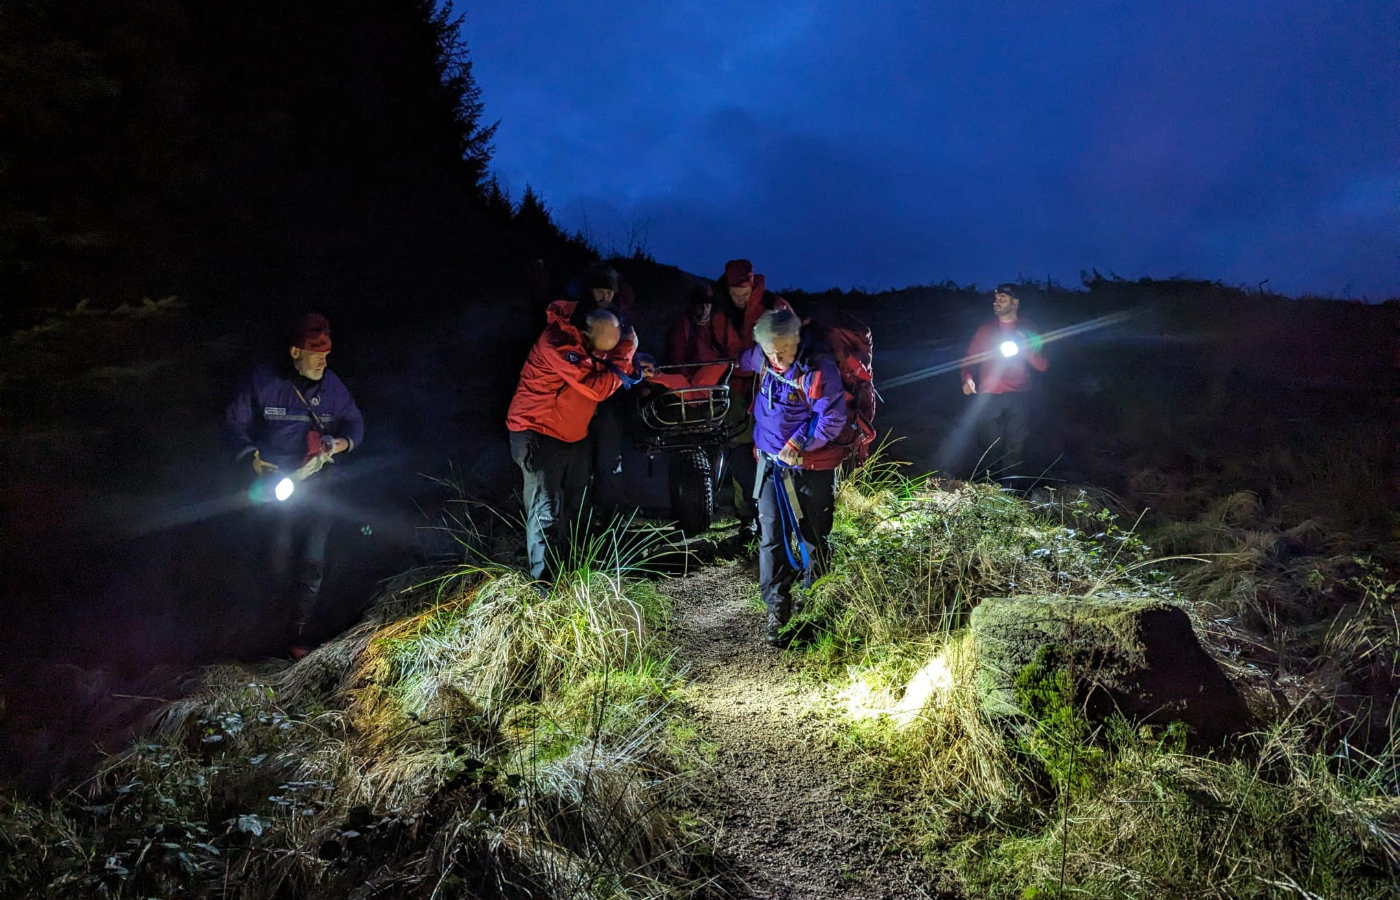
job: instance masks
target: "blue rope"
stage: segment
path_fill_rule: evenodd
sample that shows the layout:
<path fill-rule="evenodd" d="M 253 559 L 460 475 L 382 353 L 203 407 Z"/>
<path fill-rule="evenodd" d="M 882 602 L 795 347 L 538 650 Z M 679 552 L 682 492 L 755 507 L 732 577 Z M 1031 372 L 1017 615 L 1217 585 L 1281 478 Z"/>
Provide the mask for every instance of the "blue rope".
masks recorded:
<path fill-rule="evenodd" d="M 800 529 L 800 525 L 787 492 L 783 474 L 792 468 L 778 462 L 775 457 L 771 462 L 775 490 L 783 528 L 783 545 L 790 565 L 804 574 L 809 570 L 811 564 L 808 550 Z M 800 569 L 792 551 L 792 544 L 794 537 L 798 546 L 801 559 Z"/>

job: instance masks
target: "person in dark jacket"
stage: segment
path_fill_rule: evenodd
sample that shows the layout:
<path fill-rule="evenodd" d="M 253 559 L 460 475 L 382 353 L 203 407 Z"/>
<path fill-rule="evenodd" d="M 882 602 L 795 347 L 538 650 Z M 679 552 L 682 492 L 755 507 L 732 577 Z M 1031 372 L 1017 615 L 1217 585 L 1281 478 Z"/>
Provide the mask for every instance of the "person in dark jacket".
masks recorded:
<path fill-rule="evenodd" d="M 845 393 L 836 363 L 790 309 L 768 311 L 754 323 L 755 344 L 740 357 L 739 370 L 754 373 L 753 431 L 758 473 L 755 484 L 760 532 L 759 573 L 761 595 L 768 612 L 766 639 L 770 645 L 781 646 L 785 639 L 782 632 L 792 614 L 792 590 L 799 577 L 808 589 L 825 565 L 834 512 L 835 470 L 842 456 L 821 452 L 846 428 L 848 417 Z"/>
<path fill-rule="evenodd" d="M 361 445 L 365 429 L 363 417 L 345 384 L 326 366 L 331 347 L 330 325 L 323 315 L 309 314 L 299 320 L 292 332 L 288 356 L 279 363 L 265 364 L 254 370 L 225 411 L 225 436 L 238 461 L 250 477 L 262 479 L 278 475 L 308 482 L 309 492 L 300 490 L 269 511 L 277 517 L 271 533 L 273 571 L 280 577 L 293 577 L 292 604 L 294 637 L 297 647 L 313 610 L 326 572 L 326 551 L 333 521 L 326 498 L 332 475 L 326 465 Z"/>
<path fill-rule="evenodd" d="M 624 492 L 623 472 L 624 448 L 628 408 L 621 398 L 611 398 L 599 404 L 589 430 L 589 448 L 586 452 L 592 457 L 592 480 L 595 505 L 607 504 L 608 509 L 615 512 L 620 506 L 619 499 Z M 617 271 L 604 261 L 589 265 L 575 282 L 575 290 L 579 296 L 570 320 L 576 329 L 585 330 L 587 317 L 595 310 L 606 310 L 616 317 L 625 334 L 632 333 L 630 319 L 636 298 L 629 285 L 623 283 Z"/>
<path fill-rule="evenodd" d="M 1031 381 L 1030 370 L 1044 372 L 1049 367 L 1039 335 L 1031 324 L 1020 318 L 1018 288 L 1013 284 L 1002 284 L 995 289 L 993 300 L 994 319 L 980 326 L 971 340 L 961 370 L 964 395 L 974 395 L 982 406 L 978 420 L 978 446 L 986 454 L 983 463 L 1001 479 L 1019 476 L 1029 431 L 1027 393 Z"/>
<path fill-rule="evenodd" d="M 629 284 L 623 282 L 619 273 L 606 262 L 598 262 L 590 265 L 576 278 L 571 282 L 566 291 L 566 299 L 576 302 L 572 319 L 574 327 L 582 327 L 585 317 L 595 309 L 606 309 L 614 314 L 625 330 L 629 325 L 636 301 L 635 293 Z"/>
<path fill-rule="evenodd" d="M 562 558 L 568 526 L 582 508 L 591 468 L 586 437 L 598 405 L 625 384 L 632 385 L 638 380 L 629 376 L 635 344 L 635 334 L 624 334 L 615 315 L 606 309 L 595 309 L 586 316 L 582 330 L 572 323 L 575 303 L 563 299 L 549 306 L 549 322 L 528 356 L 508 412 L 507 421 L 512 457 L 524 474 L 523 504 L 526 517 L 527 554 L 531 576 L 539 580 Z"/>

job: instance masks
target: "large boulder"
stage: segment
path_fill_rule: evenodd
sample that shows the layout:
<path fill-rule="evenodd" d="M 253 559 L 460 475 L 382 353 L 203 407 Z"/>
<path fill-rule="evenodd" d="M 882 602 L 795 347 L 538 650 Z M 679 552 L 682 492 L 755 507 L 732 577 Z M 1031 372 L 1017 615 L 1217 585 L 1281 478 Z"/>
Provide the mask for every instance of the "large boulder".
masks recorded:
<path fill-rule="evenodd" d="M 1116 711 L 1132 721 L 1162 723 L 1180 721 L 1191 727 L 1194 742 L 1214 744 L 1249 727 L 1252 721 L 1243 700 L 1215 661 L 1203 650 L 1183 609 L 1157 599 L 1122 597 L 1018 596 L 984 599 L 970 616 L 970 628 L 978 661 L 977 685 L 986 711 L 994 717 L 1019 716 L 1015 693 L 1016 677 L 1033 663 L 1049 660 L 1073 672 L 1077 699 L 1091 720 L 1102 721 Z"/>

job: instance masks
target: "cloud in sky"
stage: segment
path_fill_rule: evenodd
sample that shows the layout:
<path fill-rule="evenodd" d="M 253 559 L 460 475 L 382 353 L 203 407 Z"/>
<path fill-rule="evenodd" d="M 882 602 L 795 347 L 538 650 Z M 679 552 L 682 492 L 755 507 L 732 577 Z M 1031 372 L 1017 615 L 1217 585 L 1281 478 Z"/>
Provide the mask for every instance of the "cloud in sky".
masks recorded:
<path fill-rule="evenodd" d="M 622 243 L 629 223 L 648 223 L 649 248 L 660 259 L 709 274 L 731 256 L 748 255 L 779 285 L 887 287 L 946 279 L 986 284 L 1021 274 L 1072 281 L 1081 267 L 1133 276 L 1182 274 L 1251 284 L 1267 277 L 1277 290 L 1380 296 L 1400 293 L 1400 83 L 1390 3 L 1232 2 L 941 3 L 918 0 L 784 3 L 516 0 L 470 8 L 464 27 L 491 118 L 500 118 L 495 169 L 517 195 L 527 182 L 541 191 L 568 229 L 588 226 L 599 241 Z"/>

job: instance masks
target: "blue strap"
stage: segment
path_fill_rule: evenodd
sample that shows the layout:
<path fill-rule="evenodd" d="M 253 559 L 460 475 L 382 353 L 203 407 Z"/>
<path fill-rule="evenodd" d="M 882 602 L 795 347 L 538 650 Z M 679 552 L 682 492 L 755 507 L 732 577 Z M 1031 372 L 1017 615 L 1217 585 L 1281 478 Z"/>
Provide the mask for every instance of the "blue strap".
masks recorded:
<path fill-rule="evenodd" d="M 614 374 L 619 378 L 623 389 L 628 390 L 632 387 L 642 382 L 644 379 L 640 372 L 634 376 L 625 373 L 620 367 L 609 361 L 604 361 L 604 365 Z"/>
<path fill-rule="evenodd" d="M 792 469 L 772 458 L 771 466 L 783 530 L 783 545 L 790 565 L 805 574 L 810 568 L 810 556 L 800 530 L 800 525 L 787 492 L 783 475 Z M 795 538 L 802 562 L 800 568 L 792 550 L 792 543 Z"/>

